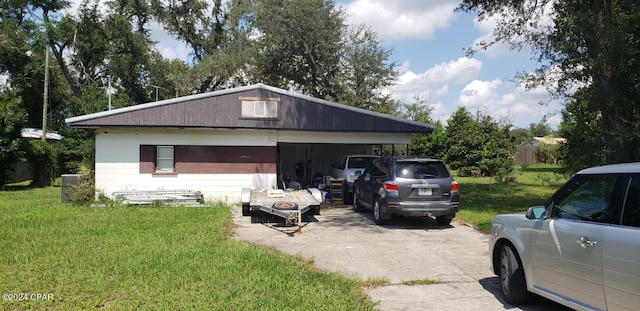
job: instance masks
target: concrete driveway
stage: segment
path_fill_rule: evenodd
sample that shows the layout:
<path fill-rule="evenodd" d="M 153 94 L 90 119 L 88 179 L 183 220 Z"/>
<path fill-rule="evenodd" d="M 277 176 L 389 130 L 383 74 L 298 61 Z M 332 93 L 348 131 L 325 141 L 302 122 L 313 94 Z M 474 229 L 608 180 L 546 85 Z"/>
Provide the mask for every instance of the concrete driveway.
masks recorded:
<path fill-rule="evenodd" d="M 379 310 L 524 310 L 530 311 L 545 310 L 569 310 L 542 298 L 535 299 L 530 305 L 519 307 L 507 304 L 501 296 L 499 279 L 490 272 L 487 245 L 489 237 L 456 220 L 449 226 L 439 226 L 434 220 L 427 218 L 405 218 L 395 219 L 385 226 L 375 226 L 371 213 L 357 213 L 351 210 L 351 206 L 326 206 L 321 211 L 321 215 L 315 216 L 317 222 L 311 222 L 294 234 L 290 228 L 261 224 L 256 217 L 242 217 L 240 213 L 235 213 L 235 220 L 238 225 L 234 239 L 245 240 L 276 249 L 282 252 L 311 259 L 319 270 L 338 272 L 360 279 L 383 279 L 391 281 L 391 285 L 372 288 L 366 290 L 371 299 L 378 302 Z M 443 284 L 427 285 L 406 285 L 402 282 L 439 279 Z"/>

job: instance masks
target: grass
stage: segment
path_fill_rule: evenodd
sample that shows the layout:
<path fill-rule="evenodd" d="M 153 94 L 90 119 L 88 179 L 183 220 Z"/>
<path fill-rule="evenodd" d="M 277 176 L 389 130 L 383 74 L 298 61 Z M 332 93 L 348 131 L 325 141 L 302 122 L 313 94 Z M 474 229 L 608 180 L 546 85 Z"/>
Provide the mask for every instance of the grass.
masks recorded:
<path fill-rule="evenodd" d="M 470 224 L 479 231 L 487 233 L 490 228 L 491 219 L 497 214 L 520 212 L 524 212 L 531 206 L 544 204 L 554 191 L 569 178 L 562 173 L 562 168 L 558 166 L 538 164 L 526 167 L 518 167 L 510 176 L 516 176 L 517 183 L 490 182 L 490 178 L 455 177 L 460 185 L 460 210 L 455 217 Z"/>
<path fill-rule="evenodd" d="M 431 279 L 416 279 L 418 280 L 414 280 L 404 281 L 403 284 L 406 285 L 411 285 L 409 286 L 416 285 L 426 285 L 443 284 L 450 283 L 448 282 L 439 280 Z"/>
<path fill-rule="evenodd" d="M 368 279 L 364 281 L 365 288 L 366 287 L 375 287 L 386 286 L 391 284 L 391 282 L 388 278 L 384 277 L 369 277 Z"/>
<path fill-rule="evenodd" d="M 222 206 L 198 207 L 97 207 L 62 205 L 60 201 L 60 188 L 0 191 L 0 293 L 53 294 L 53 301 L 0 301 L 0 309 L 39 309 L 62 310 L 99 309 L 128 310 L 134 309 L 183 310 L 282 310 L 291 309 L 314 310 L 373 310 L 376 305 L 362 293 L 363 282 L 336 274 L 317 271 L 310 261 L 298 257 L 285 255 L 250 243 L 229 240 L 233 228 L 228 207 Z"/>
<path fill-rule="evenodd" d="M 64 205 L 60 203 L 60 188 L 28 189 L 16 185 L 0 193 L 0 294 L 53 294 L 53 300 L 25 301 L 0 301 L 0 309 L 38 309 L 61 310 L 98 309 L 129 310 L 133 309 L 268 310 L 373 310 L 376 306 L 361 290 L 366 287 L 384 286 L 390 283 L 387 278 L 372 278 L 362 281 L 314 269 L 312 262 L 301 257 L 285 255 L 251 243 L 230 240 L 233 229 L 229 208 L 223 205 L 203 207 L 96 207 Z M 491 219 L 498 213 L 523 212 L 530 206 L 542 204 L 567 178 L 557 166 L 538 165 L 517 169 L 513 174 L 519 183 L 490 183 L 488 178 L 455 178 L 460 183 L 461 208 L 456 217 L 484 232 L 488 231 Z M 437 280 L 407 280 L 406 285 L 440 284 Z"/>

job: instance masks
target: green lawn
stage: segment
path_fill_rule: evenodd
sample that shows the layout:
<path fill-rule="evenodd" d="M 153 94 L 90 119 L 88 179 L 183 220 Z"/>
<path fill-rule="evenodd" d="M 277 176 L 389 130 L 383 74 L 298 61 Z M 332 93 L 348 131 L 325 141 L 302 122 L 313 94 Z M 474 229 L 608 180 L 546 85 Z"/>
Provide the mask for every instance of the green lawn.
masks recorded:
<path fill-rule="evenodd" d="M 569 177 L 562 174 L 560 166 L 542 165 L 533 165 L 525 168 L 518 167 L 510 176 L 516 176 L 517 183 L 490 183 L 490 178 L 480 178 L 458 177 L 454 178 L 460 183 L 460 212 L 455 216 L 459 219 L 472 225 L 477 229 L 486 233 L 489 229 L 491 219 L 497 214 L 519 212 L 524 212 L 531 206 L 544 204 L 557 188 L 561 186 Z"/>
<path fill-rule="evenodd" d="M 42 294 L 47 298 L 53 296 L 53 300 L 23 301 L 0 301 L 0 309 L 38 309 L 61 310 L 98 309 L 127 310 L 131 309 L 218 310 L 373 310 L 376 305 L 363 294 L 362 287 L 371 285 L 372 281 L 360 281 L 333 273 L 326 273 L 315 270 L 312 263 L 299 257 L 288 256 L 250 243 L 233 241 L 229 238 L 233 228 L 229 208 L 225 206 L 191 207 L 96 207 L 65 205 L 60 203 L 60 188 L 0 191 L 0 294 L 27 294 L 27 298 L 33 298 L 32 294 Z M 517 184 L 494 183 L 490 186 L 488 178 L 455 178 L 460 183 L 461 209 L 457 217 L 486 233 L 494 214 L 524 211 L 531 205 L 541 204 L 568 178 L 555 166 L 531 166 L 516 171 Z"/>
<path fill-rule="evenodd" d="M 53 295 L 53 301 L 0 301 L 0 309 L 21 309 L 79 310 L 96 309 L 127 310 L 131 309 L 214 310 L 374 310 L 374 305 L 361 291 L 363 282 L 333 273 L 326 273 L 315 270 L 310 262 L 299 257 L 288 256 L 253 244 L 229 240 L 229 235 L 233 227 L 228 206 L 196 207 L 82 207 L 60 204 L 60 188 L 48 188 L 16 191 L 0 191 L 0 294 L 16 293 Z"/>

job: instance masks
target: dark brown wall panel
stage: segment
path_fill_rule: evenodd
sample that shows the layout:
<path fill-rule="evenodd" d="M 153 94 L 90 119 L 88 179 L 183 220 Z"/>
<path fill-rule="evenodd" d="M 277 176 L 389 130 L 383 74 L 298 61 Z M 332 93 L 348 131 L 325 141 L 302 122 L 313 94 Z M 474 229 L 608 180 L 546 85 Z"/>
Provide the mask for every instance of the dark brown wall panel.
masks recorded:
<path fill-rule="evenodd" d="M 195 146 L 179 145 L 175 147 L 175 162 L 174 173 L 203 174 L 218 174 L 223 173 L 227 174 L 242 173 L 276 173 L 277 152 L 276 147 L 265 146 Z M 156 145 L 140 145 L 140 173 L 155 173 L 156 149 Z"/>
<path fill-rule="evenodd" d="M 140 145 L 140 173 L 154 173 L 156 169 L 156 150 L 157 150 L 155 145 Z"/>
<path fill-rule="evenodd" d="M 190 128 L 237 129 L 239 128 L 339 132 L 430 133 L 433 127 L 405 120 L 335 103 L 327 102 L 302 95 L 263 86 L 257 86 L 253 88 L 235 92 L 228 90 L 210 93 L 210 97 L 187 97 L 173 99 L 154 104 L 150 103 L 137 109 L 130 107 L 125 111 L 118 110 L 108 115 L 99 115 L 94 118 L 70 123 L 71 127 L 127 127 Z M 243 99 L 265 99 L 277 101 L 278 116 L 274 118 L 242 118 L 241 109 Z"/>

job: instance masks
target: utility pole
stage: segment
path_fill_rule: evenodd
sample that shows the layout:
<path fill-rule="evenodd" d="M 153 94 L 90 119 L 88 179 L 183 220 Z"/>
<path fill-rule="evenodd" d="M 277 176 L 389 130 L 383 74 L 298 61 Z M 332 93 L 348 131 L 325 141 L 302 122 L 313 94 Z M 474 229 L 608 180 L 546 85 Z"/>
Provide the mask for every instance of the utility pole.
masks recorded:
<path fill-rule="evenodd" d="M 46 142 L 47 126 L 47 120 L 48 98 L 48 93 L 49 71 L 48 69 L 49 65 L 49 56 L 48 47 L 46 47 L 45 52 L 45 69 L 44 86 L 43 107 L 42 130 L 42 140 Z"/>
<path fill-rule="evenodd" d="M 112 80 L 110 75 L 108 75 L 108 87 L 107 91 L 108 97 L 108 110 L 110 110 L 112 109 L 111 100 L 111 91 L 112 93 L 111 86 L 111 80 Z"/>

